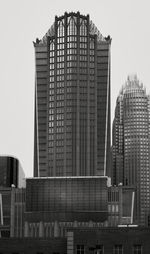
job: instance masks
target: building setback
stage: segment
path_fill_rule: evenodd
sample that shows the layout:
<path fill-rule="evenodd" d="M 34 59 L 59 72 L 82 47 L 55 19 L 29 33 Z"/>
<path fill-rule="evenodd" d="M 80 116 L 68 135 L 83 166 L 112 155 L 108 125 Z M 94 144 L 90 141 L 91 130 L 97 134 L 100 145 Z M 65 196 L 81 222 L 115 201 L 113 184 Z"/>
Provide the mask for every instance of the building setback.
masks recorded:
<path fill-rule="evenodd" d="M 111 41 L 110 37 L 104 38 L 90 19 L 88 15 L 83 17 L 79 12 L 75 13 L 71 12 L 59 17 L 56 16 L 54 23 L 46 34 L 41 40 L 37 39 L 34 43 L 36 64 L 35 65 L 35 135 L 34 158 L 34 176 L 82 176 L 105 175 L 108 169 L 110 148 L 110 47 Z"/>
<path fill-rule="evenodd" d="M 112 174 L 113 183 L 117 185 L 120 183 L 127 186 L 136 186 L 136 214 L 137 222 L 141 225 L 147 225 L 148 221 L 148 217 L 150 206 L 149 194 L 150 172 L 150 138 L 149 133 L 150 127 L 149 96 L 146 95 L 146 92 L 142 85 L 139 81 L 136 76 L 132 77 L 129 77 L 125 85 L 122 89 L 117 99 L 115 112 L 115 116 L 113 124 L 113 176 Z"/>

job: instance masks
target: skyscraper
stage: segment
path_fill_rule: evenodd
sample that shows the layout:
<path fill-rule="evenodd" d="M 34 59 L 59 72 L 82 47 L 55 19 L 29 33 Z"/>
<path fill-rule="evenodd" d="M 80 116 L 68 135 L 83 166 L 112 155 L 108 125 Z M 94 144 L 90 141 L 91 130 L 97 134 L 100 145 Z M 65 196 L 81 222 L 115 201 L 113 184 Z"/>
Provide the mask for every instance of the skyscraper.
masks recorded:
<path fill-rule="evenodd" d="M 149 194 L 150 186 L 150 140 L 149 129 L 150 123 L 149 100 L 149 96 L 146 95 L 146 91 L 143 86 L 139 81 L 136 76 L 129 76 L 117 99 L 115 112 L 115 116 L 113 124 L 113 177 L 112 175 L 113 183 L 116 184 L 123 183 L 123 185 L 128 185 L 130 186 L 135 185 L 137 190 L 136 201 L 136 213 L 137 220 L 141 225 L 145 225 L 147 222 L 147 217 L 149 212 L 150 206 Z"/>
<path fill-rule="evenodd" d="M 111 41 L 110 37 L 104 38 L 90 19 L 88 15 L 83 17 L 79 12 L 75 13 L 71 12 L 59 17 L 56 16 L 54 23 L 46 34 L 41 40 L 37 39 L 34 43 L 36 63 L 35 92 L 35 135 L 34 158 L 34 176 L 81 176 L 106 175 L 109 161 L 108 159 L 110 150 L 110 47 Z"/>

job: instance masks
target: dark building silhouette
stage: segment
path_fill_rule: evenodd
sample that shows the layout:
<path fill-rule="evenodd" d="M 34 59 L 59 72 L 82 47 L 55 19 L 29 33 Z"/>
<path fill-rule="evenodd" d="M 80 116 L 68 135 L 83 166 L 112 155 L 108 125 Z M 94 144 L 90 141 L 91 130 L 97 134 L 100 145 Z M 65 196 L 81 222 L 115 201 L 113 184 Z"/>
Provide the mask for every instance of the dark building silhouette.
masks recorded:
<path fill-rule="evenodd" d="M 25 176 L 22 168 L 20 163 L 18 159 L 11 156 L 0 156 L 0 186 L 7 187 L 11 187 L 11 185 L 13 185 L 17 188 L 18 187 L 24 187 L 25 185 Z"/>
<path fill-rule="evenodd" d="M 139 81 L 136 76 L 130 76 L 127 81 L 125 85 L 122 89 L 117 99 L 115 112 L 115 116 L 113 124 L 113 147 L 112 151 L 113 157 L 113 176 L 112 174 L 113 183 L 117 185 L 120 183 L 127 186 L 136 186 L 136 209 L 137 223 L 143 225 L 147 225 L 148 219 L 147 221 L 150 208 L 150 141 L 150 125 L 149 96 L 146 95 L 146 92 L 142 85 Z"/>
<path fill-rule="evenodd" d="M 24 233 L 24 218 L 25 198 L 25 175 L 20 163 L 18 159 L 11 156 L 0 156 L 0 238 L 18 237 L 22 237 Z"/>
<path fill-rule="evenodd" d="M 37 39 L 34 43 L 36 64 L 35 65 L 35 135 L 34 158 L 34 176 L 84 176 L 105 175 L 109 167 L 110 139 L 110 48 L 111 40 L 109 36 L 104 38 L 90 19 L 88 15 L 83 17 L 79 12 L 75 13 L 71 12 L 59 17 L 56 16 L 54 23 L 46 34 L 41 40 Z"/>

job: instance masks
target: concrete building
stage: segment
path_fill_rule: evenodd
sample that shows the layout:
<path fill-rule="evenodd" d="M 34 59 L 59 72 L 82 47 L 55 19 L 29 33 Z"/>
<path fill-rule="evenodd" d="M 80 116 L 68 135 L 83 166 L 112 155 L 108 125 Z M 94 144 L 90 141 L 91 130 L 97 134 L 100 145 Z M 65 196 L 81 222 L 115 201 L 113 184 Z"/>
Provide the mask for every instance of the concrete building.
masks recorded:
<path fill-rule="evenodd" d="M 150 123 L 149 100 L 149 96 L 147 96 L 146 91 L 143 86 L 139 81 L 136 76 L 130 76 L 123 87 L 117 99 L 115 112 L 115 116 L 113 124 L 113 168 L 113 173 L 112 177 L 113 181 L 113 184 L 117 185 L 121 183 L 126 186 L 135 186 L 137 190 L 136 195 L 136 215 L 137 223 L 141 225 L 147 225 L 148 221 L 148 217 L 150 209 L 150 142 Z"/>
<path fill-rule="evenodd" d="M 90 19 L 89 15 L 85 16 L 80 14 L 79 12 L 75 13 L 71 12 L 59 17 L 56 16 L 54 23 L 46 34 L 41 40 L 37 39 L 34 43 L 36 61 L 35 66 L 35 136 L 34 159 L 34 176 L 38 176 L 42 177 L 49 176 L 81 176 L 108 175 L 110 148 L 110 47 L 111 41 L 110 37 L 103 37 L 102 35 Z"/>

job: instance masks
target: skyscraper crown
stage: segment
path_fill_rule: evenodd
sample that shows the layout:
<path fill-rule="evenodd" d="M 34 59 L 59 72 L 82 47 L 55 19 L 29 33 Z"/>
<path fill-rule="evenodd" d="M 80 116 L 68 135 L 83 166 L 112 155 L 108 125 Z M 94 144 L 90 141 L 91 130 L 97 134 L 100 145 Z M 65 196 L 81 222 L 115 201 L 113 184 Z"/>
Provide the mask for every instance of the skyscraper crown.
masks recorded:
<path fill-rule="evenodd" d="M 89 15 L 81 15 L 80 12 L 74 13 L 76 12 L 71 12 L 69 13 L 65 12 L 65 14 L 61 16 L 58 17 L 58 16 L 55 17 L 55 21 L 48 31 L 47 32 L 40 41 L 38 38 L 36 41 L 36 43 L 43 44 L 47 44 L 47 37 L 50 37 L 55 36 L 56 30 L 56 21 L 58 21 L 60 22 L 62 27 L 64 27 L 66 22 L 67 22 L 67 28 L 71 23 L 73 24 L 74 22 L 75 26 L 82 26 L 86 25 L 87 27 L 89 24 L 89 34 L 92 35 L 96 35 L 98 41 L 107 41 L 111 40 L 110 36 L 104 37 L 103 36 L 99 30 L 97 28 L 93 22 L 89 19 Z M 74 34 L 75 36 L 75 33 Z"/>
<path fill-rule="evenodd" d="M 127 77 L 127 81 L 125 83 L 122 87 L 121 92 L 120 90 L 120 95 L 126 94 L 134 92 L 143 91 L 145 94 L 145 88 L 143 87 L 143 83 L 141 83 L 137 77 L 137 75 L 136 74 L 132 74 Z"/>

